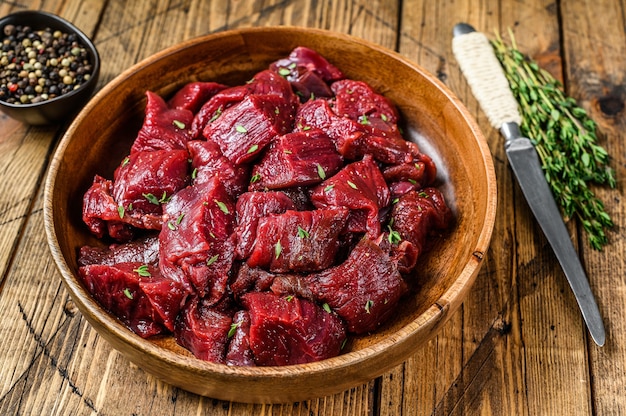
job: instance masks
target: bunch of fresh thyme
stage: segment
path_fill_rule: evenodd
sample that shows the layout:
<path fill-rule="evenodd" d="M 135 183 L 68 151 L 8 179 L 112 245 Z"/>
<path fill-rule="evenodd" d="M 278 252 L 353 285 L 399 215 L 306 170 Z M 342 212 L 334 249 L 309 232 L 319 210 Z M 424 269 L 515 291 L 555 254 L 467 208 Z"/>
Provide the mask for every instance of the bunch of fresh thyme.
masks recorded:
<path fill-rule="evenodd" d="M 615 184 L 614 172 L 609 165 L 609 157 L 605 149 L 597 144 L 596 124 L 577 103 L 563 92 L 562 84 L 535 62 L 518 50 L 514 37 L 510 31 L 511 45 L 507 45 L 496 32 L 496 39 L 491 42 L 519 105 L 522 117 L 521 132 L 532 141 L 539 155 L 546 178 L 563 213 L 568 218 L 578 218 L 588 236 L 588 240 L 593 249 L 600 250 L 609 242 L 604 230 L 613 226 L 612 219 L 604 208 L 604 204 L 595 195 L 590 186 L 605 184 L 613 188 Z"/>

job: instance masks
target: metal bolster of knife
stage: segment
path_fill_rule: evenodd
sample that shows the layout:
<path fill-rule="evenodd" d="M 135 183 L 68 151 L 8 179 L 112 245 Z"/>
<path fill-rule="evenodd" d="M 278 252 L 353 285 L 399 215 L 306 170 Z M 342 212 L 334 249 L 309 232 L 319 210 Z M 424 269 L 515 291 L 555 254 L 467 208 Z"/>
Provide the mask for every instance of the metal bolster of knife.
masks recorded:
<path fill-rule="evenodd" d="M 534 149 L 532 142 L 527 138 L 521 135 L 520 129 L 518 124 L 514 122 L 507 122 L 502 124 L 500 130 L 505 139 L 505 149 L 521 149 L 523 148 Z"/>

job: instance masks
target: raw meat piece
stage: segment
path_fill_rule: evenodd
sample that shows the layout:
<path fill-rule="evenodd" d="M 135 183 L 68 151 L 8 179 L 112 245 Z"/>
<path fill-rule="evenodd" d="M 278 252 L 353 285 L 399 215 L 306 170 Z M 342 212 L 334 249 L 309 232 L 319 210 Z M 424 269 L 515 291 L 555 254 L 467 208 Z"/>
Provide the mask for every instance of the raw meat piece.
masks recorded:
<path fill-rule="evenodd" d="M 359 334 L 373 331 L 389 318 L 393 313 L 402 295 L 408 290 L 394 262 L 390 261 L 389 256 L 368 238 L 364 236 L 352 251 L 346 261 L 340 265 L 305 277 L 305 284 L 319 303 L 326 303 L 346 322 L 348 331 Z"/>
<path fill-rule="evenodd" d="M 249 182 L 248 167 L 244 165 L 235 166 L 228 158 L 223 156 L 218 145 L 212 141 L 200 140 L 193 140 L 188 143 L 189 152 L 192 159 L 191 165 L 195 172 L 194 184 L 198 185 L 210 181 L 215 175 L 219 177 L 231 198 L 235 199 L 246 190 Z"/>
<path fill-rule="evenodd" d="M 225 295 L 229 271 L 232 265 L 234 246 L 233 230 L 235 222 L 235 207 L 218 178 L 214 178 L 209 182 L 201 185 L 188 187 L 174 195 L 165 207 L 163 228 L 159 236 L 159 265 L 163 274 L 184 284 L 189 291 L 197 293 L 201 297 L 207 297 L 210 304 L 218 302 Z"/>
<path fill-rule="evenodd" d="M 140 238 L 130 242 L 122 244 L 112 244 L 107 247 L 84 246 L 80 248 L 78 262 L 79 266 L 94 264 L 109 265 L 128 262 L 139 262 L 143 264 L 148 264 L 156 266 L 158 263 L 158 237 L 152 235 L 146 237 Z"/>
<path fill-rule="evenodd" d="M 186 149 L 186 143 L 191 139 L 190 128 L 194 117 L 192 112 L 186 109 L 170 109 L 162 98 L 153 92 L 146 91 L 147 101 L 144 122 L 131 148 L 131 153 L 144 151 Z"/>
<path fill-rule="evenodd" d="M 402 182 L 408 182 L 416 191 L 432 184 L 436 177 L 436 166 L 430 157 L 420 153 L 419 161 L 415 161 L 387 167 L 382 172 L 386 182 L 391 186 L 395 183 Z"/>
<path fill-rule="evenodd" d="M 263 157 L 253 168 L 250 190 L 281 189 L 316 184 L 333 175 L 342 167 L 343 161 L 330 138 L 320 130 L 316 129 L 302 132 L 295 132 L 286 134 L 275 139 L 269 147 Z"/>
<path fill-rule="evenodd" d="M 113 182 L 95 174 L 93 182 L 89 189 L 84 193 L 83 200 L 82 219 L 92 233 L 99 238 L 103 238 L 107 232 L 107 221 L 120 221 L 120 215 L 112 195 Z"/>
<path fill-rule="evenodd" d="M 336 97 L 334 109 L 335 114 L 346 117 L 365 124 L 371 119 L 378 119 L 393 124 L 397 124 L 399 120 L 399 115 L 394 105 L 385 97 L 375 92 L 366 82 L 345 79 L 332 83 L 331 88 Z"/>
<path fill-rule="evenodd" d="M 227 86 L 225 85 L 213 82 L 192 82 L 185 85 L 177 91 L 173 97 L 167 103 L 169 108 L 174 109 L 183 109 L 188 110 L 195 114 L 199 111 L 202 106 L 212 97 L 219 92 L 227 88 Z"/>
<path fill-rule="evenodd" d="M 287 211 L 282 214 L 271 214 L 259 219 L 253 250 L 246 263 L 251 267 L 260 267 L 275 272 L 308 272 L 322 270 L 333 264 L 339 247 L 338 235 L 343 231 L 349 213 L 347 209 L 341 207 L 309 211 Z"/>
<path fill-rule="evenodd" d="M 367 156 L 363 160 L 347 165 L 335 175 L 312 189 L 311 200 L 316 208 L 339 207 L 346 207 L 351 211 L 348 223 L 348 231 L 355 232 L 367 232 L 371 239 L 375 239 L 381 232 L 379 213 L 380 209 L 390 205 L 390 195 L 389 190 L 378 167 L 371 157 Z"/>
<path fill-rule="evenodd" d="M 340 319 L 334 314 L 326 312 L 323 308 L 310 301 L 296 297 L 283 297 L 270 293 L 255 292 L 246 294 L 242 298 L 242 304 L 249 311 L 250 319 L 249 342 L 256 364 L 260 366 L 270 366 L 300 364 L 318 361 L 338 355 L 342 344 L 346 337 L 344 326 Z"/>
<path fill-rule="evenodd" d="M 285 102 L 296 106 L 299 100 L 292 90 L 289 82 L 275 72 L 269 70 L 265 70 L 256 74 L 251 81 L 243 85 L 228 88 L 218 93 L 207 102 L 202 107 L 195 116 L 191 128 L 191 135 L 195 138 L 200 138 L 203 132 L 208 125 L 218 119 L 226 109 L 242 101 L 249 95 L 275 95 L 281 97 Z"/>
<path fill-rule="evenodd" d="M 295 209 L 293 202 L 283 192 L 270 192 L 248 192 L 241 195 L 238 199 L 236 204 L 237 222 L 235 232 L 237 237 L 236 254 L 236 259 L 245 259 L 251 254 L 256 236 L 256 232 L 259 219 L 272 213 L 277 215 L 286 211 Z"/>
<path fill-rule="evenodd" d="M 241 310 L 234 315 L 231 328 L 229 331 L 230 339 L 225 360 L 225 364 L 231 366 L 256 366 L 253 354 L 250 348 L 249 334 L 250 326 L 250 319 L 248 311 Z M 236 328 L 232 334 L 232 328 Z"/>
<path fill-rule="evenodd" d="M 422 253 L 427 245 L 429 236 L 434 232 L 444 230 L 449 226 L 452 218 L 452 214 L 444 199 L 443 195 L 435 188 L 426 188 L 418 192 L 414 190 L 399 198 L 398 202 L 394 204 L 391 214 L 392 228 L 399 233 L 400 238 L 409 242 L 414 245 L 418 255 Z"/>
<path fill-rule="evenodd" d="M 314 128 L 321 129 L 333 140 L 339 153 L 346 159 L 357 160 L 368 154 L 383 163 L 392 164 L 411 162 L 420 151 L 414 143 L 404 140 L 394 124 L 382 121 L 376 125 L 373 118 L 366 122 L 355 120 L 345 116 L 338 115 L 331 109 L 329 101 L 322 99 L 309 100 L 300 106 L 296 114 L 296 131 Z M 379 128 L 384 124 L 385 128 Z"/>
<path fill-rule="evenodd" d="M 162 225 L 162 205 L 174 194 L 185 187 L 189 181 L 188 166 L 188 152 L 184 150 L 158 150 L 147 152 L 136 152 L 129 155 L 115 171 L 112 192 L 117 206 L 124 209 L 123 221 L 139 228 L 154 229 L 160 229 Z"/>
<path fill-rule="evenodd" d="M 223 363 L 228 339 L 228 334 L 233 320 L 230 316 L 212 308 L 201 299 L 193 298 L 185 307 L 181 312 L 176 322 L 174 333 L 175 338 L 178 343 L 192 352 L 194 356 L 200 359 L 217 363 Z"/>
<path fill-rule="evenodd" d="M 337 81 L 344 78 L 344 74 L 336 67 L 328 62 L 324 57 L 317 52 L 309 48 L 303 46 L 299 46 L 292 50 L 289 56 L 275 62 L 270 65 L 271 70 L 281 73 L 285 73 L 285 76 L 290 82 L 294 76 L 298 77 L 294 69 L 304 69 L 316 75 L 322 80 L 326 82 L 330 82 Z M 281 67 L 293 71 L 289 75 L 284 71 L 280 71 Z"/>
<path fill-rule="evenodd" d="M 231 291 L 235 299 L 239 299 L 242 294 L 252 291 L 260 292 L 269 290 L 276 275 L 260 268 L 251 268 L 246 262 L 242 262 L 239 266 L 234 279 L 229 285 Z"/>
<path fill-rule="evenodd" d="M 237 165 L 250 162 L 277 136 L 284 134 L 291 130 L 296 107 L 278 95 L 248 95 L 243 101 L 226 109 L 220 117 L 203 130 L 204 137 L 218 144 L 224 156 Z"/>
<path fill-rule="evenodd" d="M 135 333 L 145 338 L 162 333 L 167 328 L 173 328 L 173 319 L 177 315 L 186 296 L 180 285 L 162 276 L 156 267 L 135 262 L 112 265 L 87 265 L 79 268 L 79 274 L 87 289 L 102 306 L 117 317 Z"/>

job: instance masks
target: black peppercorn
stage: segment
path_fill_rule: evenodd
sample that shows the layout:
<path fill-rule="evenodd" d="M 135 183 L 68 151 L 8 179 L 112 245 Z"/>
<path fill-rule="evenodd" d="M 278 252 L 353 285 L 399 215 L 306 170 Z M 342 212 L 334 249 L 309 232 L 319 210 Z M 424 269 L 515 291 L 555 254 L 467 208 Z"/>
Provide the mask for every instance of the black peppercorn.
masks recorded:
<path fill-rule="evenodd" d="M 4 36 L 0 44 L 0 100 L 16 104 L 26 104 L 39 102 L 71 92 L 89 79 L 91 74 L 92 68 L 86 48 L 81 44 L 78 36 L 73 33 L 66 33 L 48 28 L 41 30 L 36 30 L 26 25 L 16 25 L 6 24 L 0 31 Z"/>

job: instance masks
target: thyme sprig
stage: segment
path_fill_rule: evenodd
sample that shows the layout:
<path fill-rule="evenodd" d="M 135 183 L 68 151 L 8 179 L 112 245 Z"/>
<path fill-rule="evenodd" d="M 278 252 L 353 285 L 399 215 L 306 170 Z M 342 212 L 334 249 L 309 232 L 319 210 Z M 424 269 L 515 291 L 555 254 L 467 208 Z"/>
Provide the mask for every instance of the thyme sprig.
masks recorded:
<path fill-rule="evenodd" d="M 509 31 L 511 45 L 506 44 L 498 33 L 491 43 L 507 77 L 513 93 L 518 102 L 522 117 L 521 132 L 532 141 L 538 153 L 546 179 L 564 216 L 568 218 L 578 218 L 587 235 L 590 246 L 599 251 L 609 242 L 604 230 L 613 226 L 613 222 L 610 216 L 605 210 L 603 202 L 596 196 L 590 186 L 595 185 L 607 185 L 614 189 L 616 183 L 614 172 L 609 165 L 609 156 L 606 150 L 597 143 L 596 129 L 597 125 L 577 103 L 575 99 L 566 95 L 560 82 L 530 58 L 519 51 L 511 31 Z"/>

